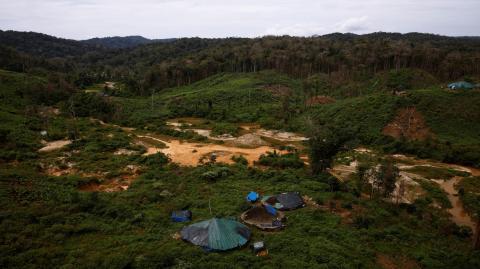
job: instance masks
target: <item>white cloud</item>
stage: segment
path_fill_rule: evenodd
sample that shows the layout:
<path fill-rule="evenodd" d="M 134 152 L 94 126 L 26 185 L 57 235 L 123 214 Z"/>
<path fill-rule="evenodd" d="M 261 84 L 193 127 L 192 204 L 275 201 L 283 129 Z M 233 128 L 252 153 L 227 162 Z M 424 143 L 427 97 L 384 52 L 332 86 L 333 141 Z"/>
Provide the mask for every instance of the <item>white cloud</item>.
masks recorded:
<path fill-rule="evenodd" d="M 370 24 L 366 15 L 361 17 L 353 17 L 335 24 L 323 25 L 312 23 L 298 23 L 290 25 L 281 25 L 277 24 L 271 27 L 267 28 L 264 34 L 267 35 L 281 35 L 304 36 L 308 36 L 325 34 L 334 32 L 351 33 L 363 33 L 367 32 L 371 30 Z"/>
<path fill-rule="evenodd" d="M 367 16 L 364 16 L 360 17 L 353 17 L 348 19 L 343 22 L 340 23 L 335 26 L 335 31 L 344 33 L 348 32 L 353 33 L 360 33 L 367 32 L 370 28 Z"/>
<path fill-rule="evenodd" d="M 324 33 L 326 29 L 323 27 L 319 25 L 313 24 L 295 24 L 291 25 L 283 26 L 277 24 L 271 27 L 267 28 L 266 32 L 265 30 L 265 35 L 282 35 L 305 36 L 309 36 Z"/>

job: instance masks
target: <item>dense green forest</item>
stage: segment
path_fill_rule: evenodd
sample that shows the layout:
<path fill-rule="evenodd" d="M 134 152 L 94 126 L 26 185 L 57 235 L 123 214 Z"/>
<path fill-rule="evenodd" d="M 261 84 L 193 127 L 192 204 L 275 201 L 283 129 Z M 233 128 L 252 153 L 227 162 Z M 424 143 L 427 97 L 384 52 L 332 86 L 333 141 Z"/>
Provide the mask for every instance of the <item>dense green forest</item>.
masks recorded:
<path fill-rule="evenodd" d="M 151 87 L 162 88 L 188 84 L 220 72 L 253 72 L 272 69 L 297 78 L 303 78 L 322 73 L 342 82 L 361 77 L 370 76 L 386 70 L 405 68 L 419 68 L 443 80 L 462 78 L 464 75 L 480 75 L 480 39 L 476 38 L 448 37 L 416 33 L 405 34 L 387 33 L 376 33 L 364 35 L 338 34 L 304 38 L 287 36 L 279 37 L 265 37 L 252 39 L 240 38 L 214 39 L 184 38 L 168 42 L 158 42 L 122 50 L 93 45 L 89 42 L 82 42 L 60 39 L 40 34 L 8 31 L 1 31 L 0 36 L 0 43 L 7 60 L 0 66 L 3 68 L 23 62 L 26 69 L 42 66 L 27 57 L 14 56 L 8 47 L 33 57 L 41 56 L 53 61 L 52 65 L 60 65 L 68 70 L 74 67 L 78 83 L 87 83 L 89 79 L 101 80 L 107 78 L 116 80 L 123 79 L 130 82 L 142 94 L 146 94 Z"/>
<path fill-rule="evenodd" d="M 480 39 L 473 37 L 449 37 L 416 33 L 335 34 L 305 38 L 285 36 L 279 37 L 210 39 L 194 38 L 151 40 L 135 37 L 73 41 L 31 32 L 0 31 L 0 243 L 2 268 L 284 268 L 301 267 L 326 268 L 480 268 L 480 254 L 474 228 L 454 222 L 448 212 L 454 205 L 440 183 L 458 179 L 454 188 L 474 222 L 480 217 L 480 201 L 477 170 L 480 166 L 480 93 L 478 89 L 454 90 L 445 87 L 448 82 L 462 80 L 480 84 Z M 185 224 L 170 221 L 170 212 L 186 208 L 193 212 L 193 223 L 213 217 L 237 217 L 250 207 L 244 196 L 251 190 L 267 195 L 290 191 L 301 192 L 307 207 L 287 212 L 286 228 L 276 232 L 267 232 L 251 227 L 252 241 L 264 241 L 270 254 L 259 258 L 247 247 L 224 252 L 207 252 L 175 237 Z M 244 135 L 252 135 L 250 127 L 263 131 L 259 145 L 273 149 L 251 162 L 240 155 L 222 162 L 222 151 Z M 182 145 L 194 144 L 193 156 L 207 146 L 220 148 L 196 166 L 183 165 L 161 151 L 177 141 Z M 391 201 L 396 185 L 405 175 L 411 176 L 417 196 L 409 202 Z M 295 132 L 308 138 L 292 141 L 268 136 L 268 130 Z M 347 180 L 335 175 L 335 166 L 348 166 L 353 162 L 359 163 Z M 57 150 L 44 150 L 46 146 L 64 141 Z M 239 152 L 259 148 L 242 145 L 234 148 Z M 421 159 L 403 159 L 392 154 L 407 154 Z M 458 170 L 453 164 L 464 165 L 470 171 Z M 375 175 L 373 182 L 368 180 L 369 173 Z M 209 135 L 194 130 L 210 131 Z"/>

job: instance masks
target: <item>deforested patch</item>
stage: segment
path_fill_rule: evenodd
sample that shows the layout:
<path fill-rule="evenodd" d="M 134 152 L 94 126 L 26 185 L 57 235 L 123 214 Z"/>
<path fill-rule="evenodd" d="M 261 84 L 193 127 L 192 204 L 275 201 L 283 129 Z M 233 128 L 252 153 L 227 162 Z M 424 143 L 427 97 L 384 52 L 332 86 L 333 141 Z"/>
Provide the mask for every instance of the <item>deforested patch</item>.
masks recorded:
<path fill-rule="evenodd" d="M 392 122 L 391 122 L 384 127 L 382 133 L 385 135 L 393 137 L 398 139 L 417 140 L 421 141 L 425 140 L 429 138 L 433 138 L 433 134 L 430 129 L 427 125 L 422 114 L 414 107 L 410 107 L 408 108 L 403 108 L 398 110 L 396 115 Z"/>

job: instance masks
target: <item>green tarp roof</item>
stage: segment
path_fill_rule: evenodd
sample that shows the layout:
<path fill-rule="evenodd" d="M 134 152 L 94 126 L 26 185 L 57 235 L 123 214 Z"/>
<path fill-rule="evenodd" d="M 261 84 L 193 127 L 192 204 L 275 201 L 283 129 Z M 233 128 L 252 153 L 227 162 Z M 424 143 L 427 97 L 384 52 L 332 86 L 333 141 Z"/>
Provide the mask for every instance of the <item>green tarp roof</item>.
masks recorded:
<path fill-rule="evenodd" d="M 234 220 L 221 218 L 212 218 L 212 219 L 193 224 L 182 229 L 181 233 L 182 239 L 190 242 L 194 244 L 210 250 L 226 250 L 242 246 L 248 242 L 251 233 L 248 227 Z"/>

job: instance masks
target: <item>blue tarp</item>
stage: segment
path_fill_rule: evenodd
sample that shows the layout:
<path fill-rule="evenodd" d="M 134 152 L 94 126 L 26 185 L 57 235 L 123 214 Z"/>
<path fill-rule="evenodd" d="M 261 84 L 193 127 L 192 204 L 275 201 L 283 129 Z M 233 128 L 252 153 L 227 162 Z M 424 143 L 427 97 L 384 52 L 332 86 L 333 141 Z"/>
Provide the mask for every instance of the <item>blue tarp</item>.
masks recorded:
<path fill-rule="evenodd" d="M 265 204 L 264 206 L 266 210 L 270 215 L 275 216 L 277 215 L 277 210 L 272 206 L 268 204 Z"/>
<path fill-rule="evenodd" d="M 462 81 L 458 82 L 457 82 L 449 84 L 448 87 L 451 89 L 473 89 L 474 87 L 474 85 L 468 82 Z"/>
<path fill-rule="evenodd" d="M 171 216 L 171 220 L 174 222 L 187 222 L 191 220 L 192 216 L 192 215 L 191 211 L 187 210 L 182 210 L 184 211 L 176 211 L 172 212 Z"/>
<path fill-rule="evenodd" d="M 248 193 L 247 197 L 247 201 L 252 202 L 256 202 L 259 198 L 259 194 L 255 192 L 251 191 L 252 192 Z"/>

